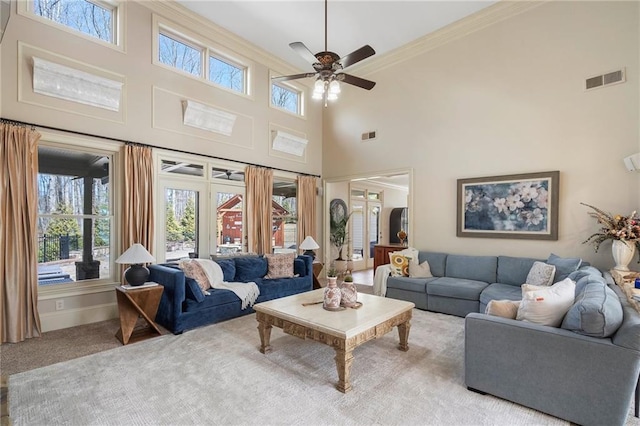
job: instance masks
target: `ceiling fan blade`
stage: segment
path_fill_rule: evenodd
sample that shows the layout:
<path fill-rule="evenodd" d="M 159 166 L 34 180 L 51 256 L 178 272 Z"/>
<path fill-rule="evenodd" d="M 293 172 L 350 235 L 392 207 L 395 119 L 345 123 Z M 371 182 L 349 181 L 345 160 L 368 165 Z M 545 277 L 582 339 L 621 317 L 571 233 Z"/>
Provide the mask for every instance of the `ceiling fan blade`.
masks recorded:
<path fill-rule="evenodd" d="M 301 42 L 293 42 L 289 44 L 290 47 L 306 60 L 312 64 L 318 63 L 318 61 L 315 55 Z"/>
<path fill-rule="evenodd" d="M 296 74 L 294 75 L 282 76 L 272 77 L 272 81 L 282 81 L 293 80 L 303 78 L 313 77 L 317 74 L 315 73 L 304 73 L 300 74 Z"/>
<path fill-rule="evenodd" d="M 366 45 L 343 57 L 339 61 L 343 68 L 346 68 L 367 58 L 374 55 L 376 52 L 370 45 Z"/>
<path fill-rule="evenodd" d="M 346 83 L 360 87 L 367 90 L 371 90 L 376 84 L 375 82 L 351 75 L 342 73 L 336 75 L 337 79 Z"/>

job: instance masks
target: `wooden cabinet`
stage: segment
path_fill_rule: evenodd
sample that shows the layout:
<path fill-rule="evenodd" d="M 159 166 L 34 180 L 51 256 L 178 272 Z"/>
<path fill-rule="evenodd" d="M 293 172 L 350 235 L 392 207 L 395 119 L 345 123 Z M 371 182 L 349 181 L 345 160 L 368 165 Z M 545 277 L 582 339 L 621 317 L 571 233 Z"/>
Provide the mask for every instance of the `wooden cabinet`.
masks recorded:
<path fill-rule="evenodd" d="M 390 263 L 389 257 L 389 253 L 402 250 L 407 247 L 399 244 L 391 244 L 387 245 L 374 245 L 374 272 L 378 266 Z"/>

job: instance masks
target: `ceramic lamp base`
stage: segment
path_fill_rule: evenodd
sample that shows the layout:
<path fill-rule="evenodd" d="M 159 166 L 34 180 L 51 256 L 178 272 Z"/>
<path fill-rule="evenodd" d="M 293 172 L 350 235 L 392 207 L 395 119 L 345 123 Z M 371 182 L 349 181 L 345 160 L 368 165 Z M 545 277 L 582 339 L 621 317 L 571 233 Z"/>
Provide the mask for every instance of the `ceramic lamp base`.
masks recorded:
<path fill-rule="evenodd" d="M 145 267 L 140 264 L 134 264 L 129 267 L 125 272 L 125 278 L 128 283 L 132 286 L 139 286 L 143 284 L 148 280 L 149 274 L 149 270 Z"/>

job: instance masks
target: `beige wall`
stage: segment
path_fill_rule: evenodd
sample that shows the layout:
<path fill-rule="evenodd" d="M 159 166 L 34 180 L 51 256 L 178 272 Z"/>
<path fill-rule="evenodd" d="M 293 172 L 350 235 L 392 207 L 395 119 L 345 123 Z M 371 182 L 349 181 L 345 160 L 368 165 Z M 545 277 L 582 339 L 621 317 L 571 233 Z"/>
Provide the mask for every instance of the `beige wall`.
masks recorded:
<path fill-rule="evenodd" d="M 271 108 L 269 103 L 270 71 L 284 74 L 300 72 L 234 35 L 176 6 L 163 2 L 121 2 L 126 11 L 124 51 L 107 47 L 17 13 L 17 3 L 12 1 L 11 19 L 3 39 L 0 54 L 0 111 L 2 117 L 26 122 L 142 143 L 298 172 L 320 174 L 322 167 L 322 119 L 321 106 L 308 100 L 305 106 L 306 114 L 303 118 Z M 236 57 L 248 60 L 251 66 L 250 96 L 240 96 L 152 63 L 154 13 L 160 17 L 167 17 L 189 36 L 197 37 L 210 45 Z M 41 95 L 32 91 L 32 56 L 105 76 L 115 76 L 125 82 L 120 111 L 114 112 Z M 100 289 L 68 290 L 41 290 L 39 304 L 44 329 L 48 330 L 95 321 L 117 315 L 113 287 L 106 286 Z M 181 99 L 197 101 L 238 115 L 232 137 L 227 137 L 182 125 Z M 270 130 L 284 130 L 309 139 L 304 157 L 297 157 L 270 151 Z M 55 300 L 63 300 L 65 308 L 55 312 Z M 115 211 L 117 220 L 121 212 Z M 307 87 L 298 84 L 303 91 Z"/>
<path fill-rule="evenodd" d="M 639 151 L 639 11 L 637 2 L 549 2 L 378 71 L 359 74 L 378 83 L 371 92 L 345 87 L 338 102 L 328 108 L 325 115 L 323 156 L 333 160 L 324 162 L 324 178 L 353 174 L 365 174 L 387 169 L 391 158 L 395 167 L 414 168 L 413 246 L 422 249 L 471 254 L 508 254 L 546 258 L 550 252 L 565 256 L 579 256 L 601 267 L 613 266 L 608 243 L 597 253 L 581 242 L 598 228 L 580 202 L 586 202 L 615 213 L 628 214 L 640 207 L 640 173 L 626 171 L 621 158 Z M 456 179 L 560 170 L 559 239 L 552 242 L 519 240 L 456 238 Z M 587 92 L 583 89 L 586 78 L 620 68 L 626 67 L 627 82 Z M 363 143 L 359 141 L 362 131 L 378 130 L 378 140 Z"/>

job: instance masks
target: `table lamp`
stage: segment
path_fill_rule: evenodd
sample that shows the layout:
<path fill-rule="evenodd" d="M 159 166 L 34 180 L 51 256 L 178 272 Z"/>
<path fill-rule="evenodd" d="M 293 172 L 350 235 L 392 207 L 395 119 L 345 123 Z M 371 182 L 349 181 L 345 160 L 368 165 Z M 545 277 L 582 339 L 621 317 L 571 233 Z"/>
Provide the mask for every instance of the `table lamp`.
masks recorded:
<path fill-rule="evenodd" d="M 138 286 L 144 284 L 147 280 L 149 275 L 149 271 L 146 267 L 142 265 L 144 263 L 155 262 L 155 258 L 139 243 L 135 243 L 120 256 L 115 262 L 121 264 L 128 264 L 131 266 L 125 271 L 124 276 L 127 282 L 132 286 Z"/>
<path fill-rule="evenodd" d="M 318 243 L 310 236 L 307 236 L 300 245 L 300 249 L 305 250 L 302 254 L 310 256 L 314 259 L 315 259 L 315 254 L 314 250 L 318 249 L 319 247 Z"/>

